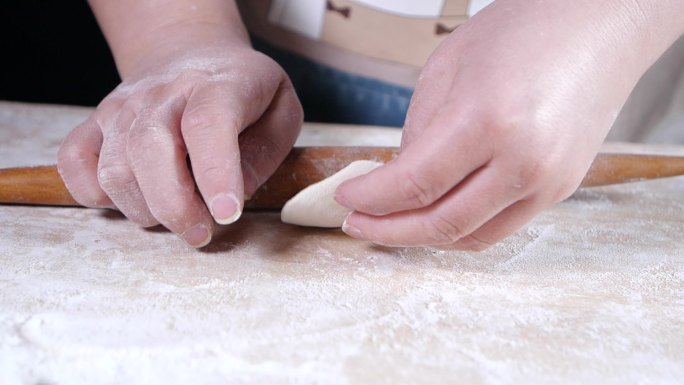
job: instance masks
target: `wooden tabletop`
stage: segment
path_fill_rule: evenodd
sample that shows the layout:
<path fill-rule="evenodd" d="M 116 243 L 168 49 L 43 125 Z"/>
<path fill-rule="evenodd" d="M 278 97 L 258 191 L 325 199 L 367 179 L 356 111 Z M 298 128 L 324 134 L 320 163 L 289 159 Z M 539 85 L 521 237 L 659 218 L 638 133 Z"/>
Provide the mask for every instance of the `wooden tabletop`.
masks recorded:
<path fill-rule="evenodd" d="M 135 384 L 216 383 L 435 384 L 458 383 L 488 384 L 511 383 L 680 383 L 684 373 L 684 177 L 581 191 L 536 218 L 529 226 L 506 241 L 482 253 L 380 248 L 347 237 L 338 230 L 305 229 L 282 224 L 276 212 L 246 213 L 238 223 L 220 228 L 213 244 L 203 251 L 192 250 L 164 229 L 141 230 L 116 213 L 91 209 L 0 206 L 0 383 L 131 383 Z M 0 103 L 0 168 L 54 163 L 56 150 L 65 133 L 87 115 L 90 109 Z M 308 125 L 300 144 L 312 145 L 344 143 L 390 145 L 399 141 L 398 130 Z M 620 151 L 684 154 L 684 148 L 620 144 Z"/>

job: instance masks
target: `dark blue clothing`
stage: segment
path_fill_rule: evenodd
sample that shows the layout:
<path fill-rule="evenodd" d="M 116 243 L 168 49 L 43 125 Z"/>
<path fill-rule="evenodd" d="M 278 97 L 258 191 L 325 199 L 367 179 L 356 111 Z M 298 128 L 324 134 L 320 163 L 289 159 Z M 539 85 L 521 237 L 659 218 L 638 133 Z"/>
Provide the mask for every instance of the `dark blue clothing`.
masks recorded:
<path fill-rule="evenodd" d="M 256 49 L 268 55 L 280 64 L 288 74 L 293 83 L 303 107 L 306 121 L 317 122 L 402 127 L 413 89 L 396 85 L 374 79 L 345 72 L 312 61 L 302 56 L 276 48 L 256 38 L 253 42 Z"/>

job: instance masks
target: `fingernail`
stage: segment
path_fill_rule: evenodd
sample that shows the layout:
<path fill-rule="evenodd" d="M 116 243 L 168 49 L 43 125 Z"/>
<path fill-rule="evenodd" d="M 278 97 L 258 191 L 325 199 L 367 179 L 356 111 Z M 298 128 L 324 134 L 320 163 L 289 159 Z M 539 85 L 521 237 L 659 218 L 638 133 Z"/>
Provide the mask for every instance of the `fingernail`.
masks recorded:
<path fill-rule="evenodd" d="M 185 242 L 191 246 L 196 248 L 200 248 L 206 246 L 211 240 L 211 233 L 207 227 L 201 224 L 198 224 L 187 230 L 181 235 Z"/>
<path fill-rule="evenodd" d="M 215 197 L 211 200 L 210 207 L 211 212 L 217 223 L 226 225 L 233 223 L 240 217 L 242 213 L 239 200 L 232 194 L 221 194 Z"/>
<path fill-rule="evenodd" d="M 348 235 L 354 238 L 361 239 L 363 238 L 363 235 L 359 229 L 348 223 L 349 216 L 352 216 L 350 215 L 352 214 L 348 215 L 344 222 L 342 226 L 342 231 L 346 233 Z"/>
<path fill-rule="evenodd" d="M 349 209 L 353 209 L 352 205 L 347 201 L 347 199 L 340 195 L 336 194 L 335 194 L 334 198 L 336 202 L 342 206 L 347 208 Z"/>

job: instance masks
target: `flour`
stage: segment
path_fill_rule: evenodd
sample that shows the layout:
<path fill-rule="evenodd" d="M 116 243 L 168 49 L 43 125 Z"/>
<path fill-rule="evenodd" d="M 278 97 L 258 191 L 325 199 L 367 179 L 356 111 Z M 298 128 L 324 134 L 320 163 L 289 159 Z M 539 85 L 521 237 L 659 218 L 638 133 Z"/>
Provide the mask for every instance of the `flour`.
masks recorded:
<path fill-rule="evenodd" d="M 684 178 L 675 179 L 604 188 L 579 193 L 538 216 L 527 228 L 483 253 L 376 247 L 347 237 L 338 230 L 303 229 L 281 223 L 276 212 L 249 212 L 236 224 L 220 227 L 211 245 L 201 252 L 187 247 L 174 235 L 160 229 L 140 230 L 118 215 L 99 210 L 0 206 L 0 384 L 254 384 L 453 383 L 491 384 L 526 383 L 678 384 L 684 376 L 684 308 L 684 213 L 681 209 Z M 25 139 L 0 148 L 0 162 L 25 163 L 13 147 L 55 150 L 54 145 L 22 143 L 41 136 L 43 120 L 28 109 L 10 115 L 19 128 L 24 120 L 32 123 Z M 49 109 L 47 113 L 74 120 L 88 110 Z M 0 137 L 7 138 L 7 124 L 0 121 Z M 58 120 L 53 126 L 67 128 L 68 124 Z"/>
<path fill-rule="evenodd" d="M 3 264 L 0 280 L 0 358 L 4 356 L 5 384 L 47 381 L 54 383 L 175 383 L 194 382 L 358 383 L 380 378 L 402 384 L 416 379 L 439 383 L 442 378 L 459 375 L 478 383 L 507 383 L 514 379 L 533 378 L 543 382 L 570 382 L 596 376 L 618 382 L 650 377 L 675 383 L 684 354 L 679 344 L 663 345 L 684 338 L 681 329 L 670 326 L 684 321 L 681 299 L 683 257 L 660 252 L 657 259 L 648 256 L 648 243 L 629 252 L 593 241 L 586 256 L 558 245 L 572 240 L 551 212 L 500 248 L 480 254 L 375 248 L 332 231 L 304 231 L 279 224 L 277 213 L 249 214 L 238 224 L 224 228 L 207 254 L 188 249 L 166 232 L 131 231 L 126 221 L 105 218 L 93 210 L 4 208 L 0 229 L 8 229 L 9 220 L 21 231 L 3 232 L 0 254 Z M 53 217 L 72 230 L 53 228 L 44 218 Z M 61 244 L 58 254 L 46 245 Z M 517 256 L 500 250 L 517 249 Z M 602 237 L 600 230 L 585 236 Z"/>

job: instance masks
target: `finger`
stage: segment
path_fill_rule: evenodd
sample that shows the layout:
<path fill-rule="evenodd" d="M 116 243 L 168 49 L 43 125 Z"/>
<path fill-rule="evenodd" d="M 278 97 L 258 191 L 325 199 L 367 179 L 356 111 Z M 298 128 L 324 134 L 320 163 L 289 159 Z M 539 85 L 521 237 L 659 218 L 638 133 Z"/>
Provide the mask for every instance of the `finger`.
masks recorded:
<path fill-rule="evenodd" d="M 340 204 L 353 210 L 372 215 L 381 215 L 426 207 L 435 202 L 473 172 L 487 163 L 492 157 L 493 149 L 486 137 L 486 131 L 472 126 L 465 116 L 454 117 L 452 113 L 443 110 L 442 114 L 436 118 L 426 132 L 402 151 L 398 158 L 366 175 L 346 181 L 338 187 L 335 198 Z"/>
<path fill-rule="evenodd" d="M 528 199 L 530 200 L 522 200 L 510 206 L 467 236 L 450 245 L 439 248 L 462 250 L 481 251 L 519 231 L 524 225 L 530 221 L 547 206 L 536 200 Z"/>
<path fill-rule="evenodd" d="M 473 174 L 460 185 L 433 205 L 425 208 L 392 214 L 385 216 L 373 216 L 355 212 L 349 215 L 342 229 L 353 237 L 366 239 L 379 244 L 390 246 L 410 246 L 451 245 L 473 232 L 507 207 L 521 198 L 522 191 L 515 191 L 511 184 L 500 175 L 496 168 L 488 166 Z"/>
<path fill-rule="evenodd" d="M 78 126 L 68 135 L 60 148 L 57 156 L 58 170 L 60 175 L 72 196 L 78 203 L 86 207 L 105 208 L 113 208 L 114 204 L 100 187 L 97 177 L 98 161 L 103 140 L 102 133 L 93 113 L 85 122 Z"/>
<path fill-rule="evenodd" d="M 244 125 L 245 117 L 241 115 L 244 111 L 236 96 L 211 88 L 201 88 L 193 91 L 188 100 L 181 122 L 181 130 L 190 158 L 195 181 L 215 221 L 220 224 L 229 224 L 235 222 L 241 215 L 244 196 L 243 189 L 243 179 L 240 163 L 240 155 L 238 143 L 238 136 Z"/>
<path fill-rule="evenodd" d="M 180 132 L 180 119 L 185 103 L 177 102 L 172 105 L 153 105 L 140 111 L 129 132 L 127 148 L 127 158 L 140 190 L 151 213 L 160 223 L 173 232 L 180 235 L 191 247 L 202 247 L 210 242 L 213 231 L 213 220 L 196 190 L 195 185 L 186 162 L 187 153 Z"/>
<path fill-rule="evenodd" d="M 239 85 L 201 87 L 194 89 L 189 98 L 181 122 L 181 131 L 190 156 L 194 178 L 207 206 L 218 224 L 231 224 L 241 216 L 244 197 L 244 189 L 238 138 L 239 133 L 253 123 L 266 111 L 277 90 L 277 84 L 271 88 L 270 83 L 255 87 L 247 87 Z"/>
<path fill-rule="evenodd" d="M 273 173 L 283 161 L 294 144 L 301 129 L 303 118 L 303 111 L 293 88 L 288 81 L 277 91 L 270 106 L 259 120 L 243 132 L 239 138 L 242 170 L 244 178 L 245 197 L 251 197 L 254 193 Z"/>
<path fill-rule="evenodd" d="M 148 208 L 143 195 L 128 162 L 126 151 L 128 133 L 136 115 L 131 105 L 125 105 L 114 122 L 102 122 L 106 125 L 111 125 L 103 130 L 105 134 L 99 161 L 97 174 L 99 183 L 116 207 L 120 211 L 130 220 L 143 227 L 149 227 L 159 224 Z"/>

